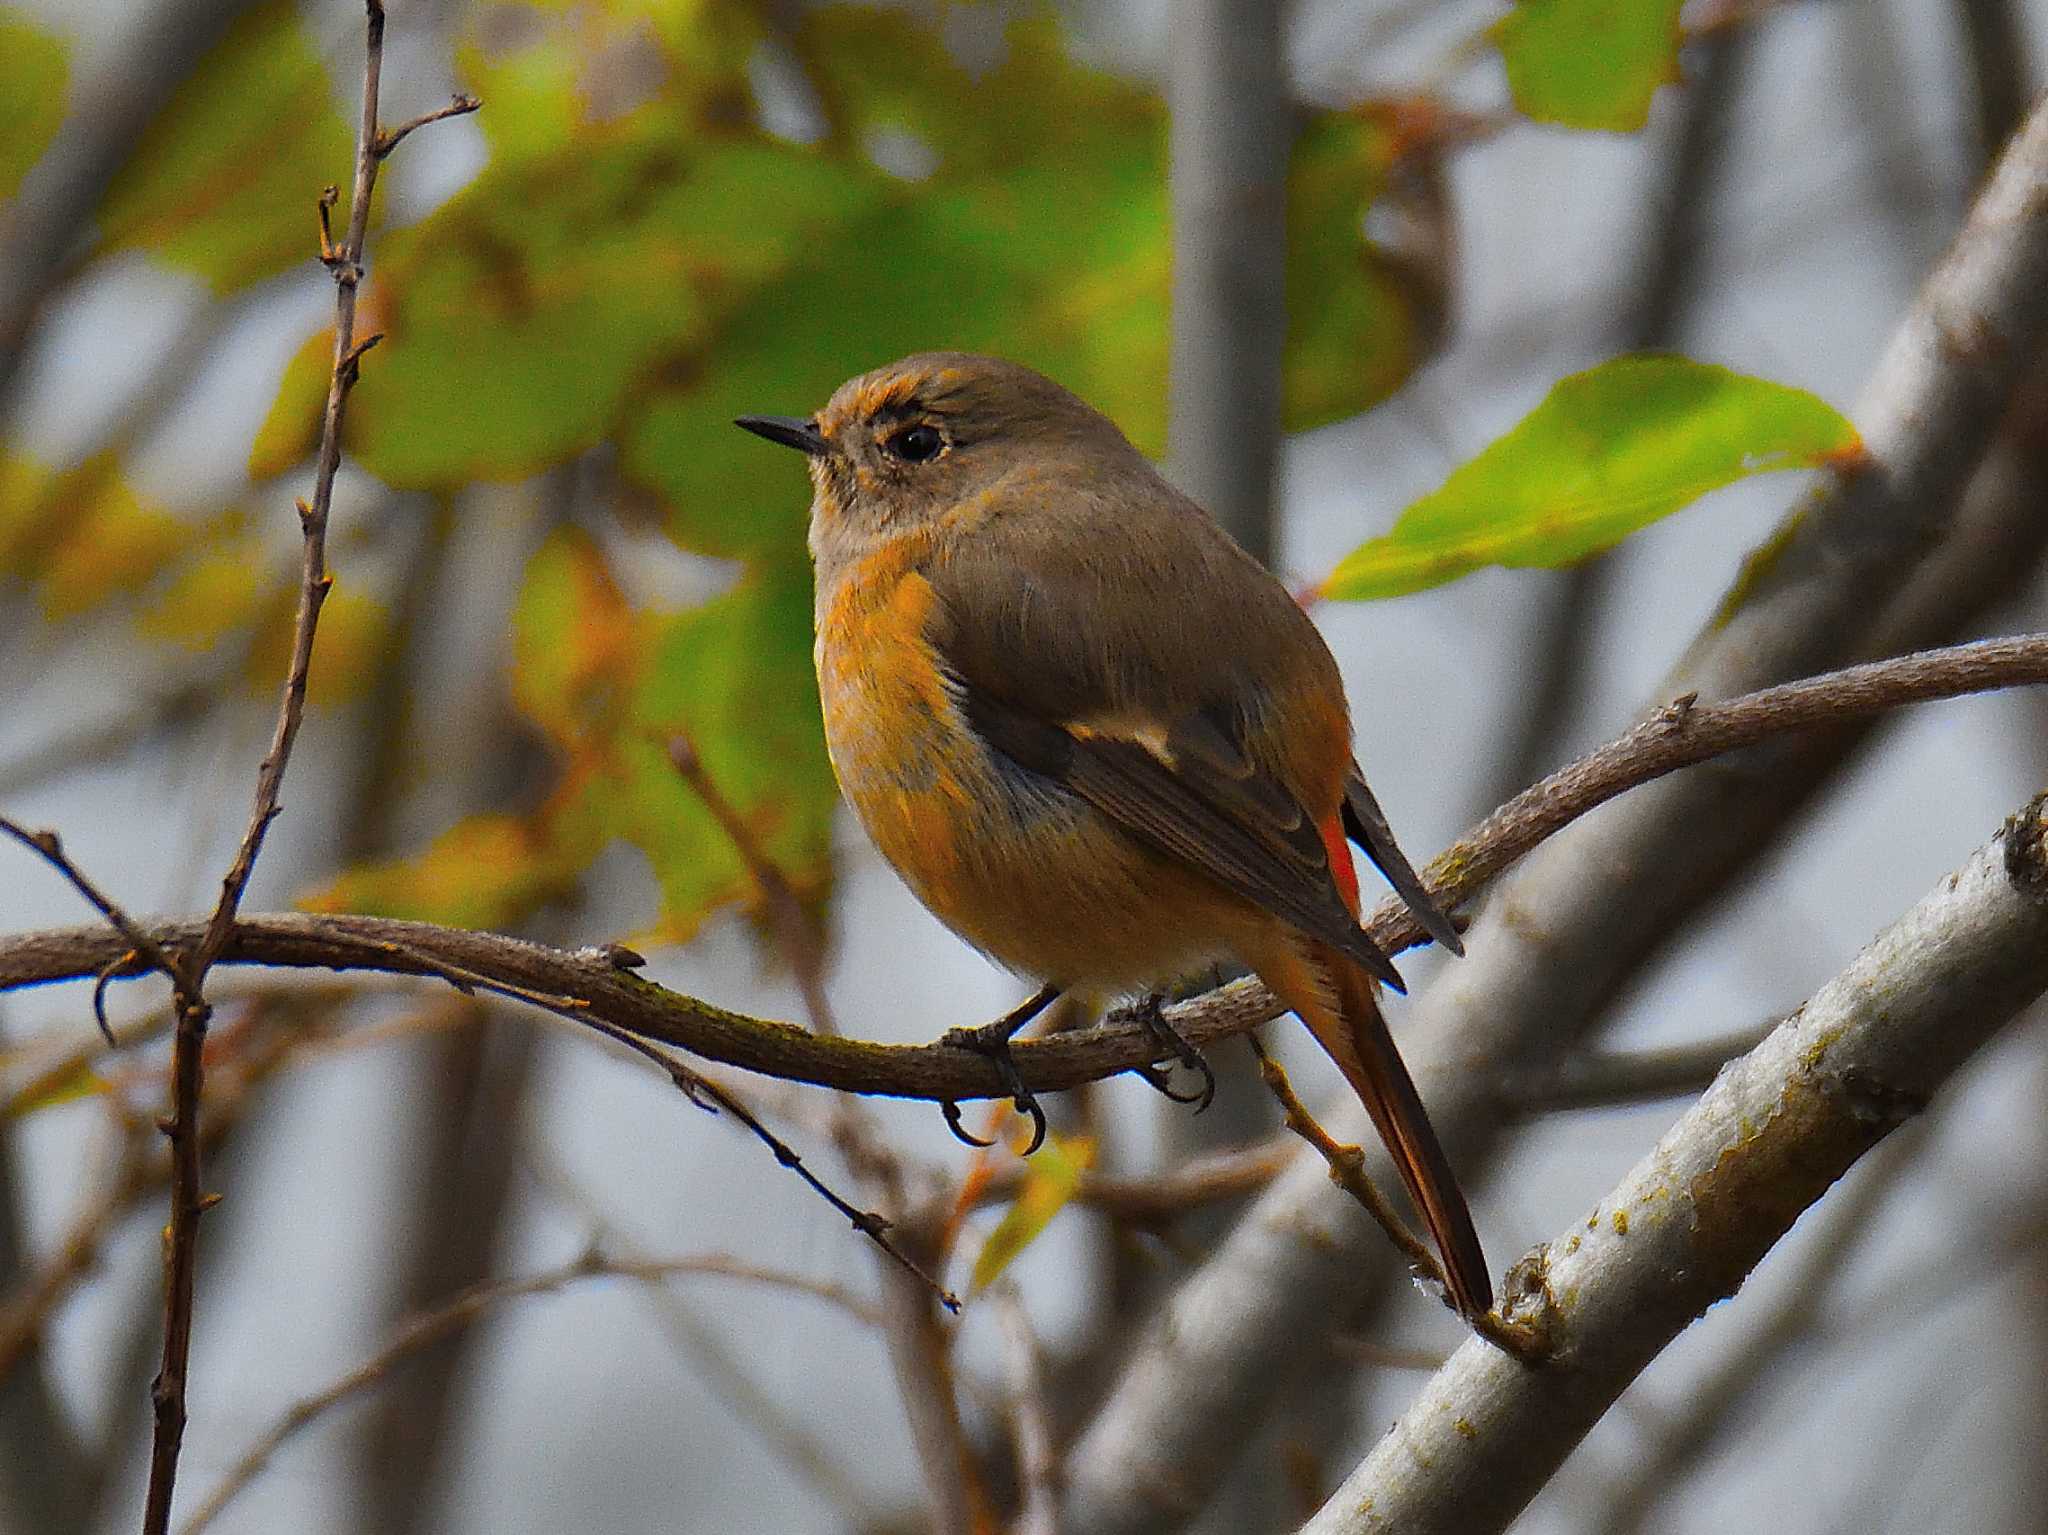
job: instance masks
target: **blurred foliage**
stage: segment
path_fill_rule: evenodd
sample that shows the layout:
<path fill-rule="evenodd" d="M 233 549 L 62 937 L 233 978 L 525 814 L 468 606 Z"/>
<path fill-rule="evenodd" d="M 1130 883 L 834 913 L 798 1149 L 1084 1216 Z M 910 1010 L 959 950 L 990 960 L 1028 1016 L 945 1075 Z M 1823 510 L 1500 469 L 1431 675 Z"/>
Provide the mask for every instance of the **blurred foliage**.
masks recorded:
<path fill-rule="evenodd" d="M 285 674 L 297 597 L 296 572 L 270 557 L 244 512 L 235 507 L 196 521 L 177 516 L 138 492 L 123 474 L 117 454 L 103 451 L 60 473 L 18 454 L 0 454 L 0 575 L 32 591 L 46 620 L 57 623 L 117 606 L 140 637 L 202 653 L 233 644 L 250 696 L 274 698 Z M 382 602 L 349 586 L 338 586 L 327 602 L 317 640 L 309 698 L 316 706 L 345 703 L 361 695 L 389 646 L 390 621 Z"/>
<path fill-rule="evenodd" d="M 98 218 L 101 239 L 109 250 L 139 248 L 202 279 L 217 293 L 232 292 L 306 263 L 314 245 L 315 199 L 324 185 L 346 183 L 353 164 L 353 136 L 338 107 L 321 52 L 291 0 L 270 0 L 239 17 L 197 72 L 182 84 L 110 188 Z"/>
<path fill-rule="evenodd" d="M 485 0 L 462 14 L 454 61 L 461 84 L 483 97 L 481 169 L 430 215 L 374 238 L 360 325 L 383 336 L 350 402 L 350 463 L 390 486 L 454 497 L 478 481 L 513 482 L 581 462 L 613 504 L 580 509 L 529 558 L 507 653 L 510 698 L 548 749 L 552 774 L 528 806 L 457 823 L 416 854 L 344 872 L 315 903 L 499 927 L 572 890 L 594 858 L 621 841 L 643 853 L 660 892 L 659 935 L 678 938 L 753 888 L 725 834 L 670 766 L 667 743 L 685 734 L 722 792 L 806 900 L 828 890 L 834 788 L 816 718 L 802 473 L 729 425 L 734 414 L 810 410 L 847 376 L 924 347 L 992 350 L 1042 368 L 1105 409 L 1149 452 L 1164 442 L 1170 264 L 1164 106 L 1152 89 L 1077 62 L 1044 9 L 950 6 L 939 16 L 847 3 L 783 12 L 733 0 Z M 139 249 L 222 295 L 288 272 L 318 284 L 313 199 L 350 172 L 350 129 L 326 52 L 289 0 L 269 0 L 244 14 L 153 124 L 101 207 L 94 256 Z M 1696 380 L 1602 392 L 1599 374 L 1577 382 L 1331 579 L 1337 595 L 1411 589 L 1490 560 L 1555 564 L 1599 547 L 1726 474 L 1728 455 L 1797 457 L 1801 446 L 1742 435 L 1779 429 Z M 30 584 L 53 620 L 124 602 L 142 638 L 227 658 L 252 688 L 274 687 L 290 639 L 294 571 L 276 552 L 288 491 L 266 488 L 260 509 L 176 515 L 135 492 L 113 448 L 61 473 L 0 459 L 0 573 Z M 1285 425 L 1297 431 L 1357 414 L 1401 387 L 1438 331 L 1410 271 L 1366 237 L 1365 214 L 1411 171 L 1424 104 L 1367 103 L 1303 116 L 1289 174 Z M 1523 110 L 1560 121 L 1638 123 L 1677 46 L 1673 6 L 1529 0 L 1496 33 Z M 329 382 L 333 333 L 319 330 L 291 357 L 247 460 L 258 485 L 305 472 Z M 343 574 L 323 618 L 313 695 L 330 705 L 359 697 L 391 657 L 392 620 Z M 11 156 L 32 158 L 63 98 L 63 49 L 0 12 Z M 654 518 L 686 563 L 727 561 L 725 585 L 694 605 L 652 598 L 610 520 Z M 1607 432 L 1604 456 L 1571 457 L 1572 440 Z"/>
<path fill-rule="evenodd" d="M 64 44 L 14 8 L 0 6 L 0 204 L 12 198 L 55 134 L 64 116 L 70 69 Z"/>
<path fill-rule="evenodd" d="M 80 1060 L 53 1074 L 33 1075 L 18 1089 L 9 1093 L 0 1106 L 0 1122 L 25 1118 L 42 1110 L 105 1095 L 112 1089 L 110 1083 L 93 1069 L 90 1061 Z"/>
<path fill-rule="evenodd" d="M 1389 597 L 1424 590 L 1488 565 L 1554 568 L 1595 554 L 1712 490 L 1754 474 L 1821 465 L 1859 451 L 1854 427 L 1823 401 L 1807 392 L 1673 356 L 1623 357 L 1562 380 L 1528 416 L 1402 514 L 1391 531 L 1346 555 L 1320 587 L 1319 596 L 1349 600 Z"/>
<path fill-rule="evenodd" d="M 1632 131 L 1644 127 L 1655 90 L 1679 79 L 1680 14 L 1684 0 L 1518 0 L 1511 12 L 1496 25 L 1495 34 L 1516 106 L 1529 118 L 1581 129 Z"/>
<path fill-rule="evenodd" d="M 978 1292 L 994 1282 L 1015 1258 L 1034 1241 L 1071 1199 L 1095 1156 L 1096 1142 L 1090 1137 L 1052 1135 L 1025 1164 L 1020 1190 L 978 1252 L 971 1273 L 971 1287 Z"/>
<path fill-rule="evenodd" d="M 666 739 L 687 732 L 711 776 L 802 893 L 825 889 L 834 788 L 816 720 L 803 478 L 729 425 L 736 413 L 811 409 L 847 376 L 923 347 L 1004 352 L 1060 377 L 1116 416 L 1143 447 L 1163 443 L 1169 275 L 1163 107 L 1154 93 L 1073 61 L 1049 16 L 959 12 L 970 35 L 944 38 L 909 13 L 845 5 L 808 12 L 775 44 L 816 107 L 810 143 L 763 129 L 747 67 L 767 39 L 752 9 L 716 6 L 483 7 L 459 55 L 467 85 L 484 98 L 490 163 L 433 216 L 380 242 L 364 322 L 387 336 L 352 400 L 347 451 L 388 484 L 438 490 L 535 474 L 609 441 L 628 487 L 657 505 L 681 549 L 742 564 L 730 591 L 685 611 L 631 611 L 594 540 L 562 534 L 535 557 L 519 606 L 514 695 L 560 763 L 556 788 L 514 834 L 496 818 L 459 829 L 421 857 L 347 877 L 320 900 L 415 916 L 507 922 L 617 839 L 645 853 L 662 894 L 661 931 L 676 937 L 751 888 L 734 850 L 666 760 Z M 1362 232 L 1363 213 L 1386 178 L 1392 142 L 1373 113 L 1320 115 L 1299 141 L 1291 216 L 1288 423 L 1298 429 L 1354 415 L 1396 388 L 1414 367 L 1414 324 Z M 313 442 L 332 341 L 315 335 L 292 363 L 252 451 L 252 471 L 275 474 L 301 461 Z"/>
<path fill-rule="evenodd" d="M 22 456 L 0 457 L 0 574 L 20 579 L 36 591 L 44 616 L 54 622 L 85 613 L 116 597 L 141 591 L 179 551 L 187 533 L 177 518 L 143 500 L 122 478 L 117 458 L 102 453 L 64 474 L 55 473 Z"/>

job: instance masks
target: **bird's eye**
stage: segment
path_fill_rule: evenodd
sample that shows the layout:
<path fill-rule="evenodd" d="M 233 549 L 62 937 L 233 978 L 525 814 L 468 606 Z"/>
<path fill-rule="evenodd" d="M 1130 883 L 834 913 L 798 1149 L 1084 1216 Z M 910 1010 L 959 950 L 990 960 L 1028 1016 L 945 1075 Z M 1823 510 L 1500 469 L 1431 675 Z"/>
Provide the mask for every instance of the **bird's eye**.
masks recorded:
<path fill-rule="evenodd" d="M 903 461 L 915 463 L 927 462 L 939 456 L 945 446 L 945 439 L 937 428 L 928 424 L 918 424 L 900 430 L 886 439 L 884 446 L 891 455 Z"/>

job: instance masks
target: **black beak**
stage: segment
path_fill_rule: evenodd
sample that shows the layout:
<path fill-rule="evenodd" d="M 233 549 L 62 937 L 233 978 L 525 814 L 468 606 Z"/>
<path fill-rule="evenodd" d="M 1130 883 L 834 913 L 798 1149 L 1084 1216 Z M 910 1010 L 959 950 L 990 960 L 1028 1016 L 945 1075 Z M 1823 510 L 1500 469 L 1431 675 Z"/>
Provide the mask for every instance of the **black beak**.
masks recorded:
<path fill-rule="evenodd" d="M 769 441 L 793 448 L 811 456 L 818 456 L 828 452 L 829 446 L 812 421 L 780 416 L 743 416 L 736 419 L 734 424 Z"/>

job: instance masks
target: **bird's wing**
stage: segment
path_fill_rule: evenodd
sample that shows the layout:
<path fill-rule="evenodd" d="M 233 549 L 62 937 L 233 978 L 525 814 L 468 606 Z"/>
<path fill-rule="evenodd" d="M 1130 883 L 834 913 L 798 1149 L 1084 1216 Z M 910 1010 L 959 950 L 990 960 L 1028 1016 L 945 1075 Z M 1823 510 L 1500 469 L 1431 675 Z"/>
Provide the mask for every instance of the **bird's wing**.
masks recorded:
<path fill-rule="evenodd" d="M 1463 956 L 1464 948 L 1456 925 L 1427 889 L 1396 842 L 1387 821 L 1355 762 L 1346 784 L 1343 816 L 1346 832 L 1365 852 L 1430 936 L 1452 954 Z"/>
<path fill-rule="evenodd" d="M 926 637 L 947 670 L 969 722 L 1000 754 L 1078 795 L 1142 844 L 1195 870 L 1297 929 L 1351 955 L 1368 973 L 1398 988 L 1398 973 L 1359 927 L 1331 865 L 1333 855 L 1349 861 L 1336 806 L 1304 805 L 1312 777 L 1335 785 L 1349 752 L 1340 677 L 1320 636 L 1283 587 L 1192 504 L 1141 464 L 1123 479 L 1031 481 L 974 535 L 952 539 L 924 570 L 938 600 Z"/>
<path fill-rule="evenodd" d="M 969 723 L 999 754 L 1071 791 L 1140 842 L 1198 872 L 1300 931 L 1347 954 L 1371 974 L 1397 990 L 1403 989 L 1398 972 L 1358 924 L 1335 882 L 1323 833 L 1295 799 L 1214 722 L 1198 714 L 1157 730 L 1140 721 L 1047 720 L 1001 695 L 1000 687 L 955 670 L 958 695 Z"/>

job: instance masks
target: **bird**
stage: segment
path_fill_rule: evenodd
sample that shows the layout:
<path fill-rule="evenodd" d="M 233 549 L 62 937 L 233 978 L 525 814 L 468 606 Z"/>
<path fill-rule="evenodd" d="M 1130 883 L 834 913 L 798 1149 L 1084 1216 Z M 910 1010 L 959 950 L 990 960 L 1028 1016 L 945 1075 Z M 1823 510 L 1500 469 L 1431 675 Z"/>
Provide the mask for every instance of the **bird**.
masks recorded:
<path fill-rule="evenodd" d="M 1156 1023 L 1158 987 L 1223 962 L 1244 964 L 1301 1020 L 1363 1103 L 1438 1251 L 1449 1302 L 1470 1319 L 1492 1309 L 1490 1274 L 1464 1196 L 1378 1006 L 1378 986 L 1402 987 L 1397 970 L 1361 926 L 1355 840 L 1439 945 L 1462 954 L 1459 932 L 1403 855 L 1356 762 L 1343 679 L 1317 628 L 1282 583 L 1164 477 L 1109 418 L 1052 379 L 1013 361 L 958 352 L 924 352 L 850 379 L 812 417 L 742 416 L 737 426 L 804 454 L 813 488 L 807 539 L 815 570 L 815 659 L 826 746 L 842 791 L 878 850 L 940 922 L 1002 966 L 1045 983 L 1029 1001 L 996 1022 L 945 1037 L 995 1058 L 1023 1107 L 1031 1104 L 1007 1056 L 1008 1037 L 1062 991 L 1147 997 Z"/>

